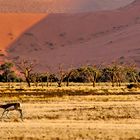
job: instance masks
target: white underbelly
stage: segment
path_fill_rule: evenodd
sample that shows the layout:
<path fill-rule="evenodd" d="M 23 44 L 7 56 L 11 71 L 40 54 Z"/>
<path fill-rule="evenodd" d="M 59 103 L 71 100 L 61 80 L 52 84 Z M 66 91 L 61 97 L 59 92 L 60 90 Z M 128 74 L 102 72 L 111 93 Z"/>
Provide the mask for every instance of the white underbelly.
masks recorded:
<path fill-rule="evenodd" d="M 12 106 L 6 109 L 7 111 L 14 110 L 16 109 L 14 108 L 16 107 Z"/>

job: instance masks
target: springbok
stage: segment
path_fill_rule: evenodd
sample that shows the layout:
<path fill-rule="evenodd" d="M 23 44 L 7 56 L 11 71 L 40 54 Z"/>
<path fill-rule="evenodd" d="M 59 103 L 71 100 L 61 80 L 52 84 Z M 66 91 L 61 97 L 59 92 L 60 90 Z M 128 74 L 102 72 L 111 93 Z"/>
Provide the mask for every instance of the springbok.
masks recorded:
<path fill-rule="evenodd" d="M 18 111 L 20 113 L 20 118 L 21 118 L 21 120 L 23 121 L 23 114 L 22 114 L 22 109 L 20 108 L 20 103 L 7 103 L 8 104 L 0 105 L 0 108 L 3 108 L 4 110 L 1 117 L 1 120 L 3 117 L 5 113 L 6 113 L 6 117 L 9 111 L 13 111 L 14 110 Z M 6 112 L 7 112 L 7 113 Z"/>

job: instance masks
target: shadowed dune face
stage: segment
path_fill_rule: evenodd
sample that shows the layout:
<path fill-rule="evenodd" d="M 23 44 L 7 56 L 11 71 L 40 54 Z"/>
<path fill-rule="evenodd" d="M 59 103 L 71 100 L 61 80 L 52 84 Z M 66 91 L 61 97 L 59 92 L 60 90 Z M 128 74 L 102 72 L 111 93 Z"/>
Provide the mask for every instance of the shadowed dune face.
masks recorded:
<path fill-rule="evenodd" d="M 93 11 L 106 10 L 110 10 L 122 7 L 127 5 L 134 1 L 135 0 L 21 0 L 12 0 L 12 3 L 11 0 L 0 0 L 0 12 L 36 12 L 59 13 L 73 13 L 82 12 Z"/>
<path fill-rule="evenodd" d="M 51 14 L 39 22 L 34 26 L 27 30 L 11 45 L 7 51 L 9 58 L 15 61 L 22 58 L 29 59 L 33 59 L 38 61 L 38 69 L 45 71 L 47 66 L 53 67 L 58 65 L 58 64 L 62 63 L 67 67 L 71 65 L 78 66 L 84 64 L 100 63 L 104 62 L 107 63 L 114 60 L 119 59 L 120 61 L 133 60 L 140 65 L 140 42 L 139 38 L 140 34 L 140 3 L 138 3 L 126 8 L 118 10 L 102 12 L 96 12 L 73 14 Z"/>

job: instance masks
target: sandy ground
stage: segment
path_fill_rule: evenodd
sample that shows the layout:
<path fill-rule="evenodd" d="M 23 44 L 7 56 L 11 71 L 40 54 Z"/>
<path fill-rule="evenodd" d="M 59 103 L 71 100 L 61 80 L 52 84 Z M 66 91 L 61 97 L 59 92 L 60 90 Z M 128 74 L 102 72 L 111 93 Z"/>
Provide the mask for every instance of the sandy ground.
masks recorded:
<path fill-rule="evenodd" d="M 44 139 L 45 140 L 50 139 L 57 140 L 61 139 L 65 140 L 69 139 L 70 140 L 79 140 L 83 139 L 90 140 L 94 139 L 101 140 L 108 140 L 112 139 L 119 140 L 125 140 L 127 139 L 136 140 L 140 139 L 140 102 L 138 101 L 127 102 L 115 101 L 106 102 L 100 101 L 102 102 L 86 101 L 82 100 L 81 102 L 77 101 L 69 100 L 66 101 L 60 100 L 51 101 L 44 103 L 40 102 L 36 103 L 23 103 L 22 106 L 24 118 L 23 122 L 18 118 L 19 114 L 15 111 L 9 113 L 10 120 L 5 115 L 4 119 L 0 121 L 0 127 L 1 131 L 0 135 L 0 139 L 11 139 L 22 140 L 26 139 L 33 140 L 40 140 Z M 0 111 L 2 112 L 2 108 Z"/>

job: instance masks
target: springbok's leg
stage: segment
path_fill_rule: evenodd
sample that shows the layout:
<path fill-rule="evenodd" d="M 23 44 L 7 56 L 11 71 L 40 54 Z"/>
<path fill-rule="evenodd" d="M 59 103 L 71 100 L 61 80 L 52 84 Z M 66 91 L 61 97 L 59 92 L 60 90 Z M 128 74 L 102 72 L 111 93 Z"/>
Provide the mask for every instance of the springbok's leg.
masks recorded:
<path fill-rule="evenodd" d="M 2 114 L 1 119 L 2 119 L 4 115 L 7 110 L 4 110 Z"/>
<path fill-rule="evenodd" d="M 18 112 L 19 110 L 21 120 L 23 121 L 23 116 L 22 109 L 17 109 Z"/>
<path fill-rule="evenodd" d="M 7 111 L 6 114 L 7 118 L 10 119 L 8 115 L 8 112 L 10 111 L 6 110 Z"/>

